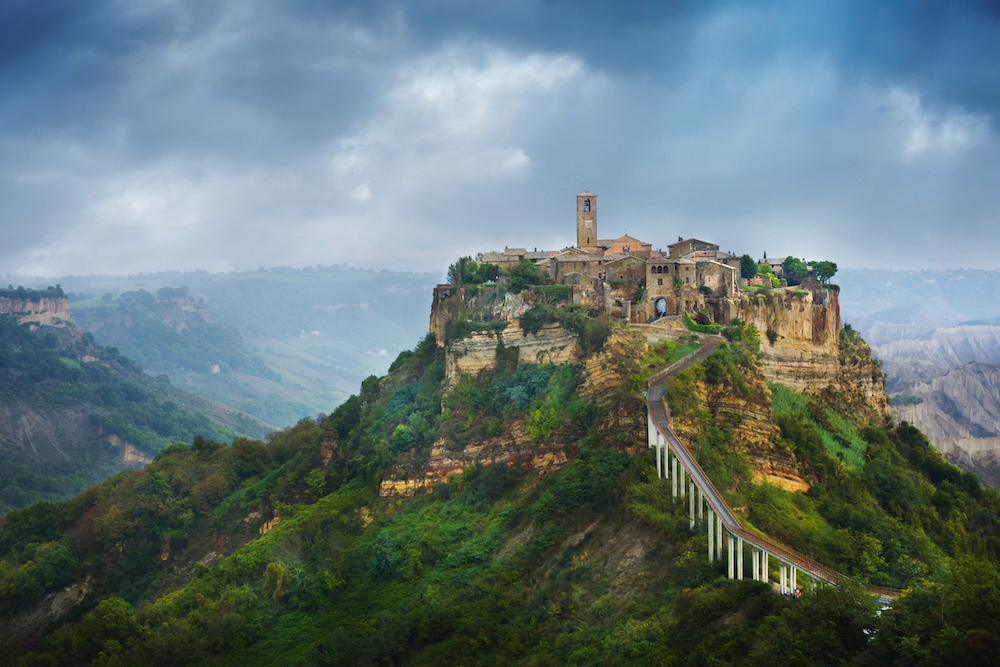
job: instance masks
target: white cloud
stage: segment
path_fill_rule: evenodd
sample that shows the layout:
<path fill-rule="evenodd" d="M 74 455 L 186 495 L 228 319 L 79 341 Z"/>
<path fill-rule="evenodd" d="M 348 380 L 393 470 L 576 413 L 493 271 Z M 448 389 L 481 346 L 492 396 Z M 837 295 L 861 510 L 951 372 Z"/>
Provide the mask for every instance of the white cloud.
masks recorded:
<path fill-rule="evenodd" d="M 372 196 L 370 188 L 366 183 L 362 183 L 352 190 L 350 197 L 360 202 L 366 202 L 371 200 Z"/>
<path fill-rule="evenodd" d="M 966 150 L 983 141 L 989 132 L 989 120 L 985 115 L 967 113 L 957 109 L 940 112 L 928 110 L 917 92 L 900 86 L 893 86 L 883 93 L 883 105 L 894 122 L 895 138 L 898 149 L 906 160 L 911 160 L 923 154 L 934 153 L 952 154 Z"/>

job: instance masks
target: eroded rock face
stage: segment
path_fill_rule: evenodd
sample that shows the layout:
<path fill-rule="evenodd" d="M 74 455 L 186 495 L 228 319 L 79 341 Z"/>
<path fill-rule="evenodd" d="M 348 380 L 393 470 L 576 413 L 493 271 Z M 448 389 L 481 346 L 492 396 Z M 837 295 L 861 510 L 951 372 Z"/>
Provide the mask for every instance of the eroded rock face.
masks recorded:
<path fill-rule="evenodd" d="M 929 382 L 915 384 L 906 392 L 922 399 L 921 403 L 914 405 L 893 406 L 890 410 L 897 421 L 906 421 L 920 429 L 943 454 L 950 461 L 967 471 L 972 472 L 985 484 L 1000 489 L 1000 365 L 975 362 L 955 369 L 944 376 L 935 378 Z"/>
<path fill-rule="evenodd" d="M 723 317 L 726 322 L 736 319 L 755 325 L 761 334 L 761 350 L 764 356 L 763 373 L 765 378 L 814 396 L 820 396 L 855 414 L 857 423 L 882 422 L 888 417 L 883 375 L 878 364 L 872 362 L 870 347 L 856 335 L 842 336 L 838 292 L 810 284 L 807 289 L 790 289 L 774 290 L 766 294 L 742 295 L 724 300 Z"/>
<path fill-rule="evenodd" d="M 774 422 L 771 406 L 771 393 L 765 384 L 762 370 L 760 366 L 751 369 L 744 369 L 744 375 L 749 391 L 749 396 L 745 395 L 726 378 L 715 385 L 700 379 L 694 386 L 700 405 L 712 415 L 717 423 L 729 423 L 733 430 L 733 442 L 736 450 L 748 456 L 755 481 L 759 483 L 765 481 L 792 491 L 805 492 L 810 488 L 806 473 L 800 472 L 792 452 L 776 443 L 781 431 Z M 690 416 L 674 418 L 674 428 L 693 448 L 701 427 Z"/>
<path fill-rule="evenodd" d="M 43 298 L 38 301 L 15 299 L 0 297 L 0 314 L 10 314 L 16 318 L 19 324 L 30 323 L 33 329 L 40 325 L 62 328 L 75 325 L 69 306 L 68 301 L 65 297 L 52 299 L 48 298 Z"/>
<path fill-rule="evenodd" d="M 553 433 L 550 439 L 536 445 L 532 443 L 524 427 L 523 420 L 517 420 L 508 434 L 491 438 L 458 451 L 448 450 L 444 439 L 434 443 L 430 457 L 425 465 L 416 470 L 405 465 L 398 467 L 383 478 L 380 487 L 380 495 L 412 497 L 421 492 L 430 492 L 434 485 L 448 481 L 450 477 L 463 475 L 466 468 L 480 464 L 486 467 L 501 465 L 513 467 L 531 466 L 539 474 L 545 474 L 558 469 L 568 461 L 567 448 L 572 447 L 579 434 L 571 429 L 564 429 Z"/>
<path fill-rule="evenodd" d="M 552 363 L 556 364 L 575 363 L 580 352 L 577 336 L 556 324 L 546 326 L 536 333 L 525 336 L 516 321 L 499 334 L 475 333 L 469 338 L 453 341 L 446 351 L 446 391 L 450 391 L 457 384 L 463 372 L 476 376 L 480 371 L 495 367 L 497 345 L 501 339 L 506 347 L 519 347 L 519 361 L 529 363 Z"/>

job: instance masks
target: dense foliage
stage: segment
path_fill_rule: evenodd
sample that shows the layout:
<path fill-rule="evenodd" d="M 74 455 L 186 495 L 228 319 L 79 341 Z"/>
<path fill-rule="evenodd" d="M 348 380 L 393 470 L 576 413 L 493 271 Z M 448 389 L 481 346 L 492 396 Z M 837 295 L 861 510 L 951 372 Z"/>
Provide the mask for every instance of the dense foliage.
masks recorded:
<path fill-rule="evenodd" d="M 808 279 L 813 279 L 823 283 L 828 282 L 837 272 L 837 263 L 826 261 L 815 261 L 808 263 L 789 255 L 782 263 L 782 269 L 783 275 L 790 285 L 797 285 Z"/>
<path fill-rule="evenodd" d="M 76 493 L 122 467 L 106 442 L 110 434 L 150 454 L 176 442 L 190 441 L 198 435 L 215 438 L 232 438 L 236 431 L 218 424 L 185 404 L 185 396 L 173 388 L 165 376 L 151 378 L 114 347 L 97 346 L 88 334 L 66 346 L 60 346 L 59 337 L 53 331 L 33 330 L 7 315 L 0 315 L 0 397 L 13 414 L 26 415 L 21 419 L 32 420 L 31 414 L 40 414 L 54 422 L 64 419 L 80 421 L 74 414 L 84 412 L 83 428 L 70 435 L 79 442 L 54 443 L 53 454 L 43 458 L 33 457 L 19 447 L 8 446 L 0 449 L 0 512 L 44 499 L 53 501 Z M 34 437 L 48 445 L 47 434 L 56 430 L 50 426 Z M 65 453 L 79 448 L 88 453 L 68 458 Z"/>
<path fill-rule="evenodd" d="M 6 289 L 0 287 L 0 298 L 16 299 L 24 301 L 28 301 L 39 302 L 43 299 L 50 299 L 61 298 L 66 296 L 59 284 L 55 286 L 50 286 L 44 289 L 27 289 L 22 286 L 15 288 L 10 284 Z"/>

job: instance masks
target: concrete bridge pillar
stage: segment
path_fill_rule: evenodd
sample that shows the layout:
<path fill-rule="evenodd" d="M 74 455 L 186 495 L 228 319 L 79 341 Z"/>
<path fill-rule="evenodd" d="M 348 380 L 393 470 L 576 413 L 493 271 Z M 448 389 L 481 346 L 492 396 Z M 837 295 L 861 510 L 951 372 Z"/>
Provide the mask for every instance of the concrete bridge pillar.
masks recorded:
<path fill-rule="evenodd" d="M 668 479 L 670 478 L 669 464 L 671 456 L 670 455 L 671 451 L 669 446 L 669 442 L 661 435 L 660 437 L 663 444 L 664 449 L 663 454 L 663 459 L 664 477 Z"/>
<path fill-rule="evenodd" d="M 689 527 L 693 530 L 695 526 L 695 518 L 696 512 L 695 505 L 696 501 L 695 484 L 693 480 L 689 480 Z"/>
<path fill-rule="evenodd" d="M 787 594 L 786 579 L 786 565 L 779 562 L 779 592 L 782 596 Z"/>
<path fill-rule="evenodd" d="M 672 490 L 672 498 L 676 500 L 678 493 L 678 461 L 675 455 L 673 459 L 673 467 Z"/>
<path fill-rule="evenodd" d="M 686 476 L 687 478 L 686 470 L 683 465 L 681 465 L 679 471 L 680 478 L 679 482 L 680 492 L 680 496 L 683 500 L 686 495 Z"/>
<path fill-rule="evenodd" d="M 766 584 L 769 580 L 769 555 L 767 551 L 762 551 L 761 555 L 762 561 L 761 578 L 760 580 Z"/>
<path fill-rule="evenodd" d="M 797 589 L 797 568 L 793 565 L 791 566 L 790 579 L 791 579 L 790 584 L 791 589 L 790 592 L 794 595 Z"/>
<path fill-rule="evenodd" d="M 707 534 L 708 540 L 708 559 L 710 563 L 715 561 L 714 548 L 714 544 L 715 524 L 714 513 L 710 507 L 708 510 L 708 530 Z"/>
<path fill-rule="evenodd" d="M 755 548 L 751 546 L 750 552 L 751 560 L 751 579 L 755 581 L 759 581 L 759 551 Z"/>
<path fill-rule="evenodd" d="M 697 518 L 700 523 L 704 523 L 704 516 L 703 512 L 704 508 L 704 496 L 703 491 L 700 486 L 697 489 Z"/>
<path fill-rule="evenodd" d="M 737 560 L 737 578 L 742 581 L 744 578 L 744 539 L 737 537 L 737 552 L 736 556 Z"/>
<path fill-rule="evenodd" d="M 717 526 L 718 559 L 721 560 L 722 558 L 722 540 L 725 533 L 725 529 L 723 520 L 721 515 L 717 514 L 716 516 Z"/>
<path fill-rule="evenodd" d="M 727 534 L 728 573 L 728 578 L 731 579 L 735 578 L 734 566 L 735 558 L 734 539 L 732 535 Z"/>

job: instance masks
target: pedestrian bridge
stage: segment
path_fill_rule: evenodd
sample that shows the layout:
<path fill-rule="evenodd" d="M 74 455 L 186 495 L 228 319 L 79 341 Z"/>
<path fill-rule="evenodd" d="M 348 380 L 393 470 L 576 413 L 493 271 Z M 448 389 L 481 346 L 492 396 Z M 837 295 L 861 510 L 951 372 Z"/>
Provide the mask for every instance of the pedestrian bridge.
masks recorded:
<path fill-rule="evenodd" d="M 811 590 L 820 585 L 851 581 L 849 578 L 783 545 L 745 529 L 684 444 L 674 431 L 665 399 L 668 380 L 673 373 L 708 356 L 718 345 L 707 345 L 700 351 L 692 354 L 650 379 L 647 395 L 647 441 L 655 456 L 657 475 L 670 483 L 674 500 L 687 501 L 691 529 L 700 527 L 708 532 L 708 558 L 711 562 L 722 561 L 724 552 L 728 563 L 728 577 L 741 580 L 745 578 L 745 559 L 749 553 L 750 579 L 771 583 L 772 561 L 777 575 L 777 587 L 782 594 L 793 594 L 800 589 L 799 574 L 804 576 L 802 584 Z M 886 601 L 899 595 L 899 590 L 866 586 L 868 592 Z"/>

